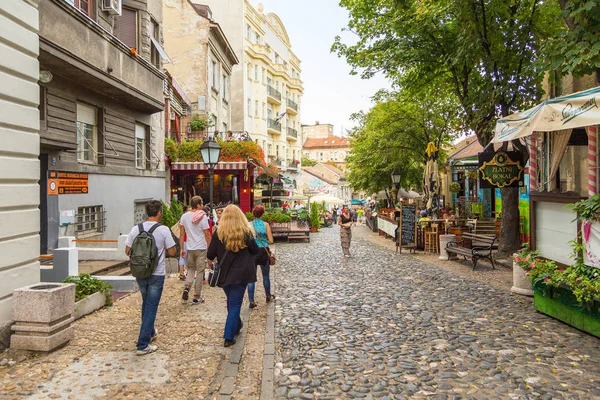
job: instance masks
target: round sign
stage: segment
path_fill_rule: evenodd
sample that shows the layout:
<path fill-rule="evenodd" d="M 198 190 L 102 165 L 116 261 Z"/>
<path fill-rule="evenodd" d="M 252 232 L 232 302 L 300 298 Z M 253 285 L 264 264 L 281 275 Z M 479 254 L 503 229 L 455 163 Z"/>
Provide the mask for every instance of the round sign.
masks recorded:
<path fill-rule="evenodd" d="M 50 189 L 53 191 L 57 190 L 56 189 L 56 182 L 52 181 L 51 183 L 50 181 Z"/>
<path fill-rule="evenodd" d="M 509 160 L 509 159 L 506 153 L 502 152 L 498 152 L 495 156 L 495 159 L 496 165 L 502 167 L 508 164 Z"/>

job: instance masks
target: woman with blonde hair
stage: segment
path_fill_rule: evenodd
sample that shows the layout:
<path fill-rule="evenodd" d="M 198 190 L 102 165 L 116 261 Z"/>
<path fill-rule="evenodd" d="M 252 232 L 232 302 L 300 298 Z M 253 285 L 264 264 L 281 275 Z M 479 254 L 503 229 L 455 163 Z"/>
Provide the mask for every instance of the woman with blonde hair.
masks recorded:
<path fill-rule="evenodd" d="M 239 333 L 243 326 L 240 316 L 240 312 L 245 292 L 248 284 L 256 282 L 256 269 L 253 255 L 258 254 L 259 250 L 244 214 L 236 205 L 229 205 L 223 210 L 218 227 L 213 236 L 208 249 L 207 258 L 212 261 L 217 257 L 221 267 L 219 278 L 217 285 L 223 288 L 227 298 L 227 307 L 228 313 L 224 330 L 224 346 L 228 347 L 235 344 L 235 336 Z"/>

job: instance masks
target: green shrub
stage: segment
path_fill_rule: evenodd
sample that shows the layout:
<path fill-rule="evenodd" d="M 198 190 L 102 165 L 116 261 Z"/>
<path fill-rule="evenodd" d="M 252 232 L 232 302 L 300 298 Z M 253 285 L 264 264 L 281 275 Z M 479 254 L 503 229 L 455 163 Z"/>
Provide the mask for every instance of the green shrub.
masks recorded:
<path fill-rule="evenodd" d="M 78 276 L 70 276 L 62 282 L 65 283 L 75 283 L 75 301 L 80 301 L 88 296 L 98 292 L 104 294 L 106 300 L 104 304 L 108 306 L 112 305 L 112 298 L 111 293 L 112 285 L 100 279 L 93 277 L 89 274 L 81 274 Z"/>
<path fill-rule="evenodd" d="M 200 115 L 199 114 L 195 114 L 193 118 L 190 122 L 190 129 L 193 131 L 201 131 L 207 128 L 208 124 L 207 118 L 200 117 Z"/>
<path fill-rule="evenodd" d="M 170 205 L 167 204 L 161 201 L 162 202 L 163 212 L 161 223 L 169 228 L 176 224 L 180 219 L 183 213 L 183 209 L 181 204 L 177 200 L 173 200 Z"/>
<path fill-rule="evenodd" d="M 245 215 L 248 221 L 250 222 L 254 220 L 254 216 L 253 216 L 252 212 L 246 212 Z"/>
<path fill-rule="evenodd" d="M 310 206 L 310 223 L 311 227 L 315 227 L 319 228 L 320 226 L 319 211 L 319 206 L 316 202 L 312 202 Z"/>

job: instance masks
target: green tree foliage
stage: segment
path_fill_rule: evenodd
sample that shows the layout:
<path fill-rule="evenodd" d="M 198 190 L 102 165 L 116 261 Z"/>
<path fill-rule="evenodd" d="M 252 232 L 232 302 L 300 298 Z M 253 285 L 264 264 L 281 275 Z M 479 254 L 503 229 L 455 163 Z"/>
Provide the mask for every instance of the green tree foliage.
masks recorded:
<path fill-rule="evenodd" d="M 364 190 L 369 193 L 377 192 L 391 185 L 390 175 L 393 170 L 400 171 L 402 188 L 421 187 L 425 158 L 424 151 L 429 142 L 435 143 L 438 148 L 450 143 L 458 133 L 456 128 L 460 121 L 457 117 L 459 113 L 459 106 L 452 98 L 445 96 L 443 92 L 423 91 L 419 96 L 405 95 L 398 92 L 380 92 L 377 97 L 378 103 L 367 113 L 358 113 L 353 116 L 359 126 L 351 132 L 350 151 L 347 157 L 348 180 L 355 189 Z M 442 154 L 442 161 L 446 155 Z"/>
<path fill-rule="evenodd" d="M 302 157 L 301 160 L 301 166 L 305 167 L 309 167 L 313 166 L 317 164 L 317 161 L 306 157 Z"/>
<path fill-rule="evenodd" d="M 562 17 L 566 28 L 557 35 L 544 42 L 542 46 L 543 65 L 546 70 L 557 70 L 562 76 L 570 73 L 577 77 L 596 72 L 600 67 L 600 1 L 594 0 L 560 0 L 559 2 L 562 12 Z"/>

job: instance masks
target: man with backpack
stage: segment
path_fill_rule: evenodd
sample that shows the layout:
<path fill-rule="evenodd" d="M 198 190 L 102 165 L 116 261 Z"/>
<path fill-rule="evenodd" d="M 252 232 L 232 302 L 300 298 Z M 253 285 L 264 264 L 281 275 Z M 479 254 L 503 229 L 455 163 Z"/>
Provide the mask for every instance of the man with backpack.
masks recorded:
<path fill-rule="evenodd" d="M 130 258 L 130 265 L 132 274 L 136 279 L 142 298 L 142 320 L 137 345 L 137 355 L 144 355 L 149 354 L 157 350 L 157 346 L 150 344 L 156 337 L 158 333 L 154 326 L 157 312 L 163 289 L 166 272 L 165 259 L 166 255 L 176 256 L 176 245 L 169 228 L 159 223 L 162 217 L 162 202 L 153 199 L 146 204 L 147 221 L 133 227 L 125 241 L 125 252 Z"/>

